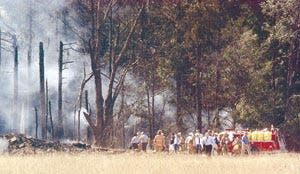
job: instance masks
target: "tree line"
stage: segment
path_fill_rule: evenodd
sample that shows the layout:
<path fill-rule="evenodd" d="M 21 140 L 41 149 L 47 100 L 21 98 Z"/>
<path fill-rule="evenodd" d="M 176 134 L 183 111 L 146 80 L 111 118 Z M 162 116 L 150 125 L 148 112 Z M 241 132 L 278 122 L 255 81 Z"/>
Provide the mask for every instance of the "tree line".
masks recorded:
<path fill-rule="evenodd" d="M 240 124 L 244 127 L 256 128 L 261 127 L 268 127 L 273 124 L 284 129 L 289 144 L 294 148 L 297 141 L 293 140 L 298 129 L 299 121 L 299 73 L 300 69 L 299 48 L 299 2 L 293 0 L 285 2 L 271 1 L 242 1 L 238 0 L 228 1 L 199 1 L 189 0 L 156 2 L 158 1 L 82 1 L 73 1 L 67 6 L 67 10 L 75 12 L 78 17 L 69 28 L 80 27 L 84 28 L 86 32 L 79 31 L 83 49 L 90 55 L 91 67 L 94 76 L 96 96 L 96 123 L 87 112 L 85 116 L 92 128 L 97 144 L 105 146 L 109 145 L 113 129 L 116 102 L 122 90 L 128 90 L 126 84 L 126 74 L 132 76 L 137 79 L 138 87 L 147 100 L 139 103 L 134 113 L 143 119 L 148 128 L 150 136 L 154 136 L 156 130 L 167 125 L 160 125 L 160 120 L 164 119 L 155 106 L 155 97 L 163 91 L 171 91 L 166 102 L 176 108 L 175 130 L 186 132 L 190 126 L 186 119 L 190 115 L 195 117 L 196 128 L 202 131 L 206 128 L 222 129 L 227 118 L 220 114 L 225 111 L 232 117 L 231 125 Z M 106 75 L 108 80 L 107 96 L 103 96 L 103 82 Z"/>
<path fill-rule="evenodd" d="M 202 132 L 207 129 L 222 130 L 226 127 L 239 126 L 252 129 L 268 127 L 272 124 L 280 128 L 286 137 L 287 147 L 291 150 L 299 150 L 300 109 L 299 105 L 300 79 L 300 45 L 299 41 L 300 33 L 300 3 L 296 0 L 283 1 L 267 0 L 250 1 L 246 0 L 209 0 L 199 1 L 195 0 L 163 1 L 148 0 L 144 1 L 67 0 L 63 9 L 59 12 L 61 21 L 65 27 L 66 33 L 80 43 L 80 54 L 84 55 L 89 57 L 89 74 L 82 70 L 77 70 L 85 75 L 80 88 L 80 102 L 88 81 L 92 81 L 95 94 L 91 107 L 84 112 L 84 116 L 88 123 L 96 145 L 106 147 L 126 143 L 115 140 L 121 137 L 125 137 L 126 122 L 133 116 L 140 121 L 137 129 L 145 129 L 152 139 L 159 128 L 170 132 L 175 131 L 186 132 L 191 129 L 198 129 Z M 174 110 L 173 117 L 167 117 L 168 110 Z"/>

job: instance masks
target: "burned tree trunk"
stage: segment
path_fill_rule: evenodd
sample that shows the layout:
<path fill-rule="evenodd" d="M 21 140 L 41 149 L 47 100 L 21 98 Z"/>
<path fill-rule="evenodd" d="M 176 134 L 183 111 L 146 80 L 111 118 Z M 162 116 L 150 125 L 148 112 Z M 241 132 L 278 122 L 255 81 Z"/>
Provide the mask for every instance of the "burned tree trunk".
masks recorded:
<path fill-rule="evenodd" d="M 59 70 L 58 81 L 58 122 L 56 135 L 58 139 L 60 139 L 64 137 L 63 121 L 62 110 L 62 79 L 63 61 L 63 44 L 64 43 L 60 42 L 59 53 L 58 66 Z"/>
<path fill-rule="evenodd" d="M 49 93 L 48 88 L 48 81 L 46 78 L 46 96 L 45 103 L 46 107 L 45 105 L 46 109 L 46 137 L 47 139 L 48 129 L 48 91 Z"/>
<path fill-rule="evenodd" d="M 91 127 L 88 126 L 87 129 L 87 136 L 86 134 L 87 138 L 87 142 L 88 144 L 92 144 L 92 140 L 93 142 L 92 137 L 92 131 Z M 85 90 L 85 108 L 88 113 L 89 109 L 89 103 L 88 96 L 88 92 L 89 91 Z"/>
<path fill-rule="evenodd" d="M 18 103 L 18 49 L 16 37 L 14 34 L 13 38 L 14 56 L 14 89 L 13 104 L 14 110 L 13 108 L 13 113 L 14 121 L 13 126 L 15 131 L 17 132 L 20 131 L 16 129 L 20 127 L 18 124 L 20 123 L 19 115 L 17 109 L 19 108 Z"/>
<path fill-rule="evenodd" d="M 49 116 L 50 120 L 51 132 L 52 139 L 53 141 L 55 137 L 54 136 L 54 127 L 53 123 L 52 114 L 51 101 L 49 101 Z"/>
<path fill-rule="evenodd" d="M 32 49 L 33 33 L 33 13 L 32 0 L 30 0 L 29 5 L 30 5 L 29 14 L 29 32 L 28 30 L 29 36 L 28 52 L 27 56 L 28 70 L 28 78 L 29 76 L 28 80 L 30 79 L 31 75 L 31 71 L 32 55 Z"/>
<path fill-rule="evenodd" d="M 38 112 L 37 107 L 33 108 L 35 109 L 35 138 L 38 138 Z"/>
<path fill-rule="evenodd" d="M 39 119 L 41 124 L 41 128 L 42 138 L 45 139 L 46 137 L 46 112 L 45 95 L 45 82 L 44 65 L 44 53 L 43 44 L 44 43 L 40 42 L 39 47 L 39 65 L 40 83 L 40 108 L 41 112 L 40 119 Z"/>
<path fill-rule="evenodd" d="M 80 141 L 81 140 L 81 136 L 80 127 L 81 127 L 80 122 L 80 116 L 82 104 L 82 97 L 80 94 L 79 103 L 79 107 L 77 113 L 77 140 Z"/>
<path fill-rule="evenodd" d="M 113 51 L 111 71 L 108 76 L 109 80 L 108 90 L 106 99 L 104 101 L 102 85 L 102 77 L 101 77 L 103 66 L 103 47 L 102 36 L 101 31 L 103 31 L 103 24 L 105 21 L 108 14 L 112 9 L 113 1 L 110 1 L 108 9 L 104 14 L 105 8 L 104 9 L 105 2 L 102 0 L 97 1 L 99 2 L 90 1 L 92 18 L 91 37 L 89 43 L 89 50 L 91 62 L 91 67 L 94 77 L 95 86 L 94 87 L 95 91 L 96 105 L 96 123 L 94 123 L 91 117 L 88 113 L 84 113 L 85 118 L 92 129 L 95 140 L 95 145 L 100 146 L 106 147 L 110 146 L 110 139 L 113 126 L 113 111 L 114 105 L 124 81 L 127 72 L 126 67 L 123 71 L 117 84 L 115 82 L 117 75 L 118 68 L 121 68 L 121 64 L 123 56 L 127 48 L 129 41 L 137 23 L 139 17 L 143 8 L 143 5 L 134 20 L 128 32 L 122 47 L 117 55 L 114 48 Z M 117 44 L 121 44 L 118 41 Z"/>
<path fill-rule="evenodd" d="M 85 108 L 88 112 L 89 108 L 89 105 L 88 96 L 88 92 L 89 91 L 85 90 Z"/>
<path fill-rule="evenodd" d="M 25 114 L 26 118 L 33 118 L 29 115 L 34 114 L 30 112 L 31 105 L 30 107 L 30 95 L 29 91 L 31 90 L 32 80 L 32 51 L 33 33 L 33 0 L 30 0 L 29 5 L 28 22 L 29 27 L 28 32 L 28 44 L 27 61 L 27 76 L 26 81 L 27 79 L 27 84 L 25 84 L 27 94 L 25 104 Z"/>

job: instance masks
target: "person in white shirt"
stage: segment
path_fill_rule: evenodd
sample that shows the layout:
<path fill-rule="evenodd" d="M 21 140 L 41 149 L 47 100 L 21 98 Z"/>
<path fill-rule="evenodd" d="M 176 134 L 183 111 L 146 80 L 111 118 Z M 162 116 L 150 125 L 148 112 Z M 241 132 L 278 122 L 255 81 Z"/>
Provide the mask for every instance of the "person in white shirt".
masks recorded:
<path fill-rule="evenodd" d="M 201 138 L 199 133 L 197 132 L 195 135 L 195 140 L 194 138 L 195 143 L 195 147 L 196 151 L 197 154 L 201 153 Z"/>
<path fill-rule="evenodd" d="M 134 150 L 138 149 L 139 138 L 137 133 L 135 133 L 131 140 L 130 145 L 130 149 Z"/>
<path fill-rule="evenodd" d="M 211 136 L 212 132 L 213 131 L 209 130 L 205 133 L 205 137 L 203 139 L 203 143 L 205 147 L 205 149 L 206 155 L 210 157 L 212 153 L 212 149 L 215 143 L 215 139 L 212 135 Z"/>
<path fill-rule="evenodd" d="M 145 132 L 141 132 L 140 135 L 139 139 L 139 143 L 141 143 L 142 149 L 145 153 L 146 151 L 149 140 L 149 137 L 145 134 L 143 133 Z"/>
<path fill-rule="evenodd" d="M 173 145 L 174 147 L 174 151 L 177 152 L 179 151 L 180 139 L 180 134 L 178 133 L 174 135 L 174 140 Z"/>
<path fill-rule="evenodd" d="M 175 137 L 175 133 L 172 133 L 169 141 L 169 153 L 174 153 L 175 152 L 174 141 Z"/>

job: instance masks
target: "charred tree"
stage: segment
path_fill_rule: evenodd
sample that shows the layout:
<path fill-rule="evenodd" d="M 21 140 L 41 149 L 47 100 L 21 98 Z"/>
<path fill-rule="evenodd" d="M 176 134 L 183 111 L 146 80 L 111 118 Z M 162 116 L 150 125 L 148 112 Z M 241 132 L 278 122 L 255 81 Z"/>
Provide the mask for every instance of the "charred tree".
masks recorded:
<path fill-rule="evenodd" d="M 30 112 L 31 105 L 30 107 L 30 95 L 29 91 L 31 90 L 32 80 L 32 52 L 33 34 L 33 0 L 30 0 L 29 4 L 28 21 L 28 43 L 27 60 L 27 84 L 25 84 L 27 94 L 25 104 L 25 115 L 27 118 L 32 117 L 29 115 L 33 114 Z"/>
<path fill-rule="evenodd" d="M 80 90 L 78 95 L 77 100 L 75 104 L 74 111 L 74 136 L 76 131 L 77 133 L 77 139 L 79 142 L 81 138 L 80 131 L 80 118 L 82 103 L 82 98 L 83 92 L 85 85 L 93 76 L 94 75 L 90 75 L 86 80 L 86 76 L 85 65 L 84 63 L 84 70 L 83 68 L 84 74 L 83 72 L 84 76 L 83 79 L 81 83 Z M 77 132 L 76 129 L 76 122 L 75 124 L 76 117 L 76 113 L 77 115 Z M 86 101 L 87 99 L 87 94 L 86 92 Z M 88 104 L 86 103 L 87 106 L 85 107 L 88 107 Z M 89 110 L 85 111 L 88 112 L 88 111 Z M 86 102 L 88 102 L 87 100 Z"/>
<path fill-rule="evenodd" d="M 77 140 L 80 141 L 81 140 L 81 136 L 80 127 L 81 127 L 80 123 L 81 121 L 80 120 L 80 116 L 82 104 L 82 97 L 80 94 L 79 103 L 77 114 Z"/>
<path fill-rule="evenodd" d="M 28 80 L 29 80 L 31 76 L 31 72 L 32 56 L 32 50 L 33 34 L 33 7 L 32 0 L 30 0 L 29 5 L 29 15 L 28 13 L 29 19 L 28 18 L 29 22 L 29 26 L 28 33 L 29 37 L 28 50 L 27 56 L 28 70 Z"/>
<path fill-rule="evenodd" d="M 89 91 L 85 90 L 85 108 L 88 112 L 89 108 L 89 103 L 88 96 L 88 92 Z"/>
<path fill-rule="evenodd" d="M 46 96 L 45 103 L 46 107 L 45 105 L 46 109 L 46 131 L 47 129 L 46 133 L 46 137 L 49 137 L 47 136 L 48 132 L 48 113 L 49 115 L 48 108 L 48 99 L 49 101 L 48 96 L 49 92 L 48 87 L 48 81 L 46 78 Z"/>
<path fill-rule="evenodd" d="M 112 134 L 113 122 L 113 110 L 115 103 L 120 91 L 126 76 L 129 67 L 125 67 L 117 83 L 115 81 L 117 77 L 118 68 L 120 69 L 123 56 L 127 48 L 129 41 L 137 23 L 137 19 L 138 19 L 141 13 L 143 6 L 142 7 L 133 21 L 126 36 L 125 40 L 120 51 L 116 54 L 114 49 L 113 51 L 111 71 L 109 75 L 108 74 L 109 80 L 108 89 L 106 98 L 104 100 L 102 85 L 103 85 L 102 80 L 103 58 L 104 54 L 102 51 L 104 46 L 102 40 L 103 23 L 105 22 L 108 13 L 103 13 L 105 10 L 104 6 L 105 4 L 103 0 L 96 1 L 98 2 L 91 1 L 92 20 L 91 31 L 91 36 L 89 44 L 89 50 L 91 62 L 91 66 L 94 77 L 95 86 L 94 87 L 95 91 L 96 105 L 96 124 L 92 119 L 90 114 L 84 112 L 84 115 L 91 128 L 92 128 L 95 141 L 95 145 L 100 146 L 107 147 L 111 145 L 110 139 Z M 108 12 L 112 9 L 113 1 L 110 1 L 109 6 L 107 12 Z"/>
<path fill-rule="evenodd" d="M 54 127 L 53 123 L 52 114 L 51 102 L 50 100 L 48 105 L 49 109 L 49 117 L 50 121 L 51 131 L 52 140 L 54 140 L 55 136 L 54 138 L 55 135 L 54 134 Z"/>
<path fill-rule="evenodd" d="M 63 138 L 64 136 L 63 122 L 62 109 L 62 80 L 63 62 L 63 44 L 64 43 L 60 42 L 59 51 L 58 68 L 59 68 L 58 81 L 58 122 L 56 136 L 59 139 Z"/>
<path fill-rule="evenodd" d="M 13 39 L 14 57 L 14 87 L 13 104 L 13 108 L 14 106 L 13 113 L 14 121 L 13 126 L 15 131 L 18 132 L 17 128 L 21 127 L 18 124 L 20 123 L 19 119 L 19 115 L 17 109 L 19 108 L 18 103 L 18 62 L 18 49 L 16 36 L 14 34 Z"/>
<path fill-rule="evenodd" d="M 86 134 L 87 138 L 87 142 L 90 144 L 92 144 L 93 140 L 92 139 L 92 131 L 91 127 L 88 126 L 87 129 L 87 136 Z M 86 111 L 89 111 L 89 105 L 88 94 L 88 90 L 85 90 L 85 107 Z"/>
<path fill-rule="evenodd" d="M 47 132 L 46 123 L 46 112 L 45 95 L 45 86 L 44 61 L 44 53 L 43 44 L 41 41 L 39 44 L 39 66 L 40 84 L 40 107 L 41 113 L 39 121 L 41 124 L 41 133 L 43 139 L 46 139 L 46 130 Z"/>
<path fill-rule="evenodd" d="M 35 109 L 35 138 L 38 138 L 38 112 L 37 107 L 33 108 Z"/>

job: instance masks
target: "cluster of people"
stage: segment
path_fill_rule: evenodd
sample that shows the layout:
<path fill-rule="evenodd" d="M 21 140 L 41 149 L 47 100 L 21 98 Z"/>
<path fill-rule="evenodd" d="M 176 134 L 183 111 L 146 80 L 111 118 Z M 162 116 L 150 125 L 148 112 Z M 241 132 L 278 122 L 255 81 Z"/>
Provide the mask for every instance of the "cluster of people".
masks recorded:
<path fill-rule="evenodd" d="M 233 135 L 224 133 L 217 133 L 211 130 L 207 130 L 203 135 L 198 129 L 194 132 L 190 132 L 185 138 L 182 136 L 181 132 L 173 133 L 170 136 L 167 141 L 165 136 L 162 130 L 158 130 L 151 144 L 150 144 L 150 140 L 147 135 L 142 132 L 138 132 L 131 140 L 131 149 L 137 149 L 141 150 L 146 151 L 147 145 L 152 145 L 154 150 L 157 152 L 167 151 L 170 153 L 176 153 L 180 151 L 186 151 L 189 153 L 195 153 L 200 154 L 204 153 L 208 156 L 212 156 L 212 153 L 216 153 L 220 155 L 226 155 L 229 151 L 229 147 L 232 154 L 243 154 L 247 153 L 250 154 L 250 144 L 249 140 L 247 136 L 247 132 L 246 131 L 242 137 L 234 137 Z"/>
<path fill-rule="evenodd" d="M 188 136 L 184 139 L 180 132 L 175 134 L 175 133 L 172 134 L 169 146 L 169 152 L 175 152 L 175 153 L 179 151 L 186 150 L 190 153 L 197 153 L 199 154 L 205 152 L 206 155 L 211 156 L 212 153 L 215 146 L 215 145 L 219 144 L 219 142 L 218 138 L 214 136 L 215 134 L 210 130 L 206 131 L 204 135 L 199 132 L 201 131 L 197 130 L 196 129 L 195 133 L 191 132 L 188 135 Z"/>
<path fill-rule="evenodd" d="M 144 132 L 138 132 L 132 137 L 131 142 L 130 149 L 137 150 L 141 150 L 146 152 L 147 146 L 149 142 L 150 139 L 149 138 Z"/>

